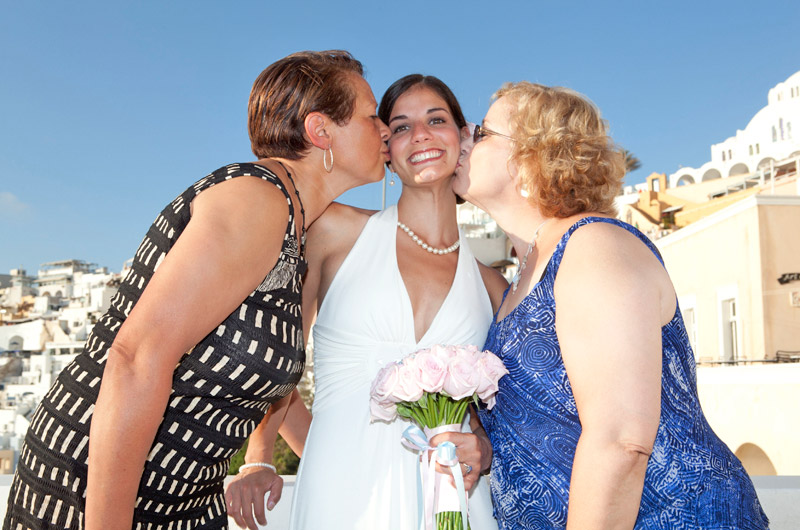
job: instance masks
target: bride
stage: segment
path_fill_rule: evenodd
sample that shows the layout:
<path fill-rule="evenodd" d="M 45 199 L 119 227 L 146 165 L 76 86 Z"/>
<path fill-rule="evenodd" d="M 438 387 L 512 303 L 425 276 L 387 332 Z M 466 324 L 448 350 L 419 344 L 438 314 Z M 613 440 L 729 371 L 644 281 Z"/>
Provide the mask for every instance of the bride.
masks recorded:
<path fill-rule="evenodd" d="M 460 138 L 467 133 L 466 121 L 454 94 L 439 78 L 415 74 L 402 78 L 389 87 L 380 104 L 379 115 L 389 128 L 390 169 L 398 175 L 404 186 L 398 204 L 376 213 L 335 203 L 309 228 L 307 251 L 309 270 L 303 289 L 304 329 L 309 329 L 316 315 L 313 331 L 316 386 L 312 422 L 296 393 L 276 407 L 251 437 L 245 461 L 249 463 L 269 463 L 277 427 L 295 451 L 302 455 L 291 510 L 290 530 L 418 529 L 417 456 L 400 445 L 401 434 L 408 424 L 400 418 L 391 423 L 369 422 L 369 387 L 380 368 L 419 349 L 438 344 L 472 344 L 482 348 L 492 318 L 507 284 L 500 274 L 476 261 L 456 223 L 456 197 L 450 186 L 460 152 Z M 474 414 L 468 423 L 477 434 L 457 449 L 469 495 L 470 522 L 473 530 L 496 529 L 486 483 L 479 473 L 489 467 L 492 449 Z M 272 468 L 253 466 L 240 473 L 226 491 L 229 513 L 239 525 L 256 529 L 254 518 L 265 525 L 263 497 L 269 491 L 269 508 L 279 499 L 282 482 Z"/>

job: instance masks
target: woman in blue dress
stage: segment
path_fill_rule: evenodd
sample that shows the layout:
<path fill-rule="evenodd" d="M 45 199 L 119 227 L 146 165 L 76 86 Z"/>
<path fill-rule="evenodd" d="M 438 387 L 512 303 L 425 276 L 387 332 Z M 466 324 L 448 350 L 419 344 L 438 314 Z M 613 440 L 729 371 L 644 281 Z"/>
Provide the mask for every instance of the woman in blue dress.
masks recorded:
<path fill-rule="evenodd" d="M 455 192 L 487 211 L 508 234 L 522 263 L 493 322 L 485 347 L 501 357 L 510 373 L 501 380 L 495 408 L 479 412 L 493 445 L 492 486 L 495 513 L 501 529 L 567 528 L 706 529 L 764 529 L 769 525 L 750 480 L 738 459 L 710 429 L 698 401 L 695 364 L 673 287 L 656 248 L 640 231 L 614 218 L 614 201 L 624 176 L 622 155 L 608 137 L 606 124 L 592 104 L 574 91 L 523 82 L 502 87 L 481 126 L 476 127 L 470 157 L 462 161 L 453 184 Z"/>

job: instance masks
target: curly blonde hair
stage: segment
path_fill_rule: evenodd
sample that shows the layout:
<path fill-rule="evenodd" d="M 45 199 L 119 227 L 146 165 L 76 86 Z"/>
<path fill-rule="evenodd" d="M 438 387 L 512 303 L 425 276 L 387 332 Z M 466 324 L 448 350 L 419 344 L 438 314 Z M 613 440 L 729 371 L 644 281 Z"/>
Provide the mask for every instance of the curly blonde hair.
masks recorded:
<path fill-rule="evenodd" d="M 504 84 L 495 94 L 495 98 L 507 98 L 513 109 L 509 118 L 509 124 L 514 141 L 509 161 L 518 167 L 521 187 L 529 193 L 528 200 L 537 206 L 544 216 L 562 218 L 585 212 L 596 212 L 611 215 L 616 215 L 614 200 L 621 188 L 624 175 L 624 157 L 608 135 L 608 126 L 595 105 L 579 93 L 563 87 L 549 87 L 524 81 Z"/>

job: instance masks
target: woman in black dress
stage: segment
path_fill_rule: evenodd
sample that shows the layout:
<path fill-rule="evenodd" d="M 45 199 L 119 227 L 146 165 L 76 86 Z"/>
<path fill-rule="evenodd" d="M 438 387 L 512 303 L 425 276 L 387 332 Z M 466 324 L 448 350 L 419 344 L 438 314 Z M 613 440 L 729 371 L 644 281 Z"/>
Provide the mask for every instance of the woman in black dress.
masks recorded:
<path fill-rule="evenodd" d="M 228 165 L 199 180 L 165 208 L 148 231 L 110 308 L 93 330 L 83 353 L 64 369 L 32 418 L 10 493 L 4 528 L 169 529 L 227 528 L 223 486 L 230 460 L 273 403 L 291 392 L 302 374 L 304 361 L 300 299 L 304 259 L 304 230 L 342 191 L 383 177 L 389 131 L 376 115 L 376 103 L 359 62 L 344 51 L 294 53 L 268 67 L 255 82 L 249 104 L 250 138 L 258 162 Z"/>

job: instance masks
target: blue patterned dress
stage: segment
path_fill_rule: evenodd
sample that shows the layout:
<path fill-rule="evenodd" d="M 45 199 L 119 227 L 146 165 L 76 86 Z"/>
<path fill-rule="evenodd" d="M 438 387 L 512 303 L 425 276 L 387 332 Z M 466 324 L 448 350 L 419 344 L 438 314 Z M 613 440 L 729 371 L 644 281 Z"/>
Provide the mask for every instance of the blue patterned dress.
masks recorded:
<path fill-rule="evenodd" d="M 478 412 L 494 448 L 491 482 L 495 513 L 500 529 L 553 529 L 566 527 L 571 471 L 577 443 L 581 433 L 581 425 L 568 376 L 563 363 L 555 327 L 554 281 L 569 237 L 576 229 L 593 222 L 608 222 L 632 232 L 661 259 L 654 245 L 638 230 L 616 219 L 588 217 L 578 221 L 562 237 L 540 281 L 529 295 L 508 315 L 490 328 L 485 348 L 496 353 L 503 361 L 510 373 L 501 380 L 495 408 Z M 648 462 L 636 529 L 765 529 L 769 525 L 751 482 L 740 462 L 710 428 L 702 412 L 697 392 L 695 362 L 680 312 L 677 308 L 673 319 L 662 328 L 662 371 L 661 416 L 652 454 Z"/>

